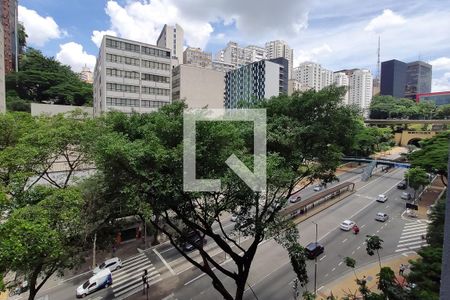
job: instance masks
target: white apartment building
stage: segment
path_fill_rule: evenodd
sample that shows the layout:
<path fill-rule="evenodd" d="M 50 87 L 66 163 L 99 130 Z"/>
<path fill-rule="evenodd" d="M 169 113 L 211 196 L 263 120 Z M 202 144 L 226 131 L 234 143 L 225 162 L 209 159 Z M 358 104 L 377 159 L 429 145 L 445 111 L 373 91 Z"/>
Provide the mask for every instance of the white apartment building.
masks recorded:
<path fill-rule="evenodd" d="M 288 94 L 289 96 L 293 94 L 295 92 L 303 92 L 309 90 L 309 87 L 294 79 L 289 79 L 288 82 Z"/>
<path fill-rule="evenodd" d="M 329 70 L 324 68 L 319 64 L 312 62 L 302 62 L 298 67 L 294 68 L 293 73 L 293 78 L 298 81 L 304 85 L 314 89 L 318 91 L 327 86 L 333 84 L 333 72 Z"/>
<path fill-rule="evenodd" d="M 276 40 L 274 41 L 270 41 L 266 43 L 265 44 L 266 55 L 267 59 L 271 59 L 275 58 L 282 57 L 288 60 L 289 68 L 288 77 L 289 79 L 293 78 L 293 61 L 294 57 L 293 53 L 293 49 L 289 47 L 289 45 L 284 41 L 280 40 Z"/>
<path fill-rule="evenodd" d="M 370 109 L 369 108 L 372 97 L 373 82 L 373 78 L 370 71 L 365 69 L 353 71 L 349 78 L 349 104 L 359 106 L 366 117 Z"/>
<path fill-rule="evenodd" d="M 227 72 L 236 69 L 236 66 L 233 64 L 222 61 L 214 60 L 212 62 L 212 69 L 223 72 Z"/>
<path fill-rule="evenodd" d="M 244 48 L 249 52 L 251 62 L 256 62 L 267 58 L 266 48 L 254 45 L 250 45 Z"/>
<path fill-rule="evenodd" d="M 349 77 L 346 73 L 342 72 L 337 72 L 335 73 L 334 74 L 334 84 L 339 87 L 342 86 L 346 88 L 346 92 L 343 98 L 343 100 L 344 104 L 348 105 L 349 101 Z"/>
<path fill-rule="evenodd" d="M 121 111 L 126 113 L 139 112 L 144 113 L 154 111 L 163 106 L 170 103 L 171 91 L 171 58 L 170 49 L 158 47 L 153 45 L 111 36 L 104 35 L 102 40 L 94 71 L 94 115 L 98 115 L 104 112 L 115 110 Z"/>
<path fill-rule="evenodd" d="M 223 62 L 234 65 L 237 68 L 255 62 L 266 59 L 266 52 L 265 48 L 254 45 L 250 45 L 246 47 L 240 47 L 237 42 L 230 41 L 224 49 L 218 51 L 216 55 L 216 61 Z"/>
<path fill-rule="evenodd" d="M 180 25 L 176 24 L 172 26 L 165 24 L 157 40 L 157 46 L 162 48 L 166 48 L 170 49 L 172 54 L 172 58 L 174 58 L 178 61 L 177 65 L 183 63 L 183 56 L 184 34 L 184 30 Z"/>
<path fill-rule="evenodd" d="M 193 65 L 206 68 L 211 68 L 212 66 L 212 54 L 209 52 L 205 52 L 203 51 L 199 48 L 188 47 L 184 50 L 183 55 L 183 63 L 186 64 Z"/>

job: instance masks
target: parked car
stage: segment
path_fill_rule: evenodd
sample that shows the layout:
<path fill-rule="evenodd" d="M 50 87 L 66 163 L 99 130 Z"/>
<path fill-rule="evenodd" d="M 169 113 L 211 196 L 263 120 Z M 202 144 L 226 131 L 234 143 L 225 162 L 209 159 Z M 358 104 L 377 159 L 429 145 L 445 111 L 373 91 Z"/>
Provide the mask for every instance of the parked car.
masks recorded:
<path fill-rule="evenodd" d="M 340 229 L 346 231 L 350 231 L 356 224 L 356 223 L 350 220 L 344 220 L 340 225 Z"/>
<path fill-rule="evenodd" d="M 401 196 L 401 199 L 408 200 L 410 200 L 412 198 L 411 194 L 407 192 L 403 192 Z"/>
<path fill-rule="evenodd" d="M 397 186 L 397 188 L 401 190 L 405 190 L 407 187 L 407 185 L 405 181 L 400 182 Z"/>
<path fill-rule="evenodd" d="M 233 213 L 231 216 L 230 220 L 233 222 L 236 222 L 237 218 L 237 214 Z"/>
<path fill-rule="evenodd" d="M 187 241 L 182 244 L 182 247 L 184 251 L 191 251 L 196 248 L 195 246 L 199 247 L 203 244 L 204 246 L 207 242 L 206 238 L 202 238 L 199 234 L 195 232 L 191 232 L 187 237 L 186 239 Z"/>
<path fill-rule="evenodd" d="M 105 288 L 111 285 L 112 285 L 112 276 L 110 271 L 107 267 L 91 277 L 84 283 L 77 288 L 76 292 L 76 296 L 79 297 L 83 298 L 92 293 L 93 292 L 105 287 Z"/>
<path fill-rule="evenodd" d="M 301 201 L 301 197 L 299 196 L 295 197 L 293 197 L 288 200 L 292 203 L 297 203 L 297 202 Z"/>
<path fill-rule="evenodd" d="M 311 259 L 315 259 L 318 256 L 324 252 L 324 246 L 318 243 L 312 242 L 305 247 L 305 251 L 307 258 Z"/>
<path fill-rule="evenodd" d="M 120 259 L 118 257 L 114 257 L 105 261 L 100 265 L 96 267 L 93 271 L 93 274 L 97 274 L 98 273 L 102 270 L 106 269 L 106 268 L 110 270 L 110 272 L 112 272 L 122 267 L 122 263 Z"/>
<path fill-rule="evenodd" d="M 375 220 L 382 222 L 384 222 L 388 220 L 389 218 L 389 217 L 386 213 L 378 212 L 376 215 Z"/>
<path fill-rule="evenodd" d="M 383 194 L 379 194 L 377 197 L 376 201 L 379 202 L 383 203 L 387 201 L 388 199 L 388 197 L 387 196 Z"/>
<path fill-rule="evenodd" d="M 323 189 L 323 186 L 321 185 L 318 185 L 314 186 L 313 190 L 315 191 L 319 191 Z"/>

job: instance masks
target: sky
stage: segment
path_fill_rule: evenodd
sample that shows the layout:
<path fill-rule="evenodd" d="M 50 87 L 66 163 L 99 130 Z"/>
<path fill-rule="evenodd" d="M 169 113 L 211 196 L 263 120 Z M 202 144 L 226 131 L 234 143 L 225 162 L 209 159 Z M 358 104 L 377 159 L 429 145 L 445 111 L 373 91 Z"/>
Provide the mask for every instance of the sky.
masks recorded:
<path fill-rule="evenodd" d="M 101 39 L 104 34 L 114 35 L 147 43 L 155 44 L 163 25 L 179 23 L 185 30 L 185 46 L 200 47 L 214 54 L 226 46 L 228 41 L 237 41 L 241 46 L 254 45 L 264 46 L 265 41 L 284 40 L 294 49 L 294 67 L 304 61 L 314 61 L 333 71 L 349 68 L 367 68 L 377 75 L 377 51 L 378 35 L 381 40 L 381 61 L 396 59 L 406 62 L 422 60 L 433 64 L 433 91 L 450 90 L 450 0 L 291 0 L 114 0 L 19 0 L 19 21 L 23 23 L 28 36 L 27 45 L 41 50 L 45 55 L 53 56 L 62 63 L 69 65 L 78 73 L 85 64 L 93 71 Z"/>

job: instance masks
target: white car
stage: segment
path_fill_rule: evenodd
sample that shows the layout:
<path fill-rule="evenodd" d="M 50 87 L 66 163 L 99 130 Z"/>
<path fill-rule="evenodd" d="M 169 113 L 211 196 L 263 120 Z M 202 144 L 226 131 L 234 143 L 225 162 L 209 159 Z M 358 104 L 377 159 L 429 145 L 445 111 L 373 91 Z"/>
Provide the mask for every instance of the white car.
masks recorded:
<path fill-rule="evenodd" d="M 375 218 L 375 220 L 382 222 L 384 222 L 388 220 L 389 218 L 389 217 L 386 213 L 378 212 Z"/>
<path fill-rule="evenodd" d="M 343 221 L 340 225 L 340 229 L 346 231 L 348 231 L 352 229 L 356 224 L 356 223 L 350 220 L 347 220 Z"/>
<path fill-rule="evenodd" d="M 389 198 L 385 195 L 383 194 L 379 194 L 381 195 L 378 195 L 376 200 L 377 202 L 381 202 L 383 203 L 387 201 L 388 199 Z"/>
<path fill-rule="evenodd" d="M 295 197 L 293 197 L 289 199 L 289 202 L 292 203 L 296 203 L 300 201 L 301 201 L 301 197 L 299 196 Z"/>
<path fill-rule="evenodd" d="M 407 192 L 403 192 L 401 196 L 401 199 L 408 200 L 410 200 L 412 198 L 411 194 Z"/>
<path fill-rule="evenodd" d="M 322 190 L 323 186 L 321 185 L 316 185 L 313 189 L 314 191 L 318 191 Z"/>
<path fill-rule="evenodd" d="M 113 284 L 111 272 L 107 269 L 103 269 L 96 274 L 91 277 L 91 278 L 81 285 L 76 289 L 76 294 L 77 298 L 83 298 L 87 296 L 88 294 L 93 293 L 93 292 L 102 288 L 106 288 L 111 285 Z"/>
<path fill-rule="evenodd" d="M 236 222 L 237 218 L 237 214 L 232 214 L 230 219 L 232 222 Z"/>
<path fill-rule="evenodd" d="M 121 268 L 122 267 L 122 263 L 120 259 L 118 257 L 114 257 L 105 261 L 99 266 L 98 266 L 93 270 L 93 274 L 96 274 L 105 269 L 109 269 L 110 272 L 114 272 L 113 271 Z"/>

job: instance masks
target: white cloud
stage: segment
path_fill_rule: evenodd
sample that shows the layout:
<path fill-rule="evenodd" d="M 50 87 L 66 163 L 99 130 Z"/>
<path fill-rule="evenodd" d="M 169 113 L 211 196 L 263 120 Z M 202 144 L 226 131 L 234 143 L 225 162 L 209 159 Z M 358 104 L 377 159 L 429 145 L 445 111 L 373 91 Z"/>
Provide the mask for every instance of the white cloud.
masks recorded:
<path fill-rule="evenodd" d="M 97 46 L 98 47 L 100 47 L 102 40 L 102 39 L 104 35 L 117 36 L 117 34 L 115 31 L 109 30 L 102 31 L 94 30 L 92 34 L 91 39 Z"/>
<path fill-rule="evenodd" d="M 446 91 L 450 91 L 450 72 L 445 72 L 441 77 L 433 79 L 432 82 L 432 90 L 433 92 Z"/>
<path fill-rule="evenodd" d="M 164 24 L 179 24 L 184 28 L 186 44 L 190 46 L 204 48 L 214 31 L 212 24 L 217 22 L 222 23 L 226 26 L 234 24 L 239 31 L 240 35 L 250 38 L 255 42 L 271 39 L 281 39 L 289 35 L 298 33 L 307 26 L 308 13 L 304 1 L 290 0 L 282 5 L 272 0 L 230 0 L 226 1 L 194 0 L 190 1 L 180 0 L 126 1 L 122 7 L 117 1 L 109 0 L 107 4 L 105 10 L 110 19 L 111 24 L 109 29 L 117 32 L 119 36 L 144 42 L 155 44 L 161 30 Z M 97 45 L 98 34 L 96 30 L 91 38 Z M 255 14 L 255 7 L 259 8 Z"/>
<path fill-rule="evenodd" d="M 18 8 L 18 15 L 19 21 L 23 23 L 28 36 L 27 41 L 28 44 L 40 47 L 42 47 L 48 40 L 60 38 L 67 35 L 67 32 L 66 32 L 60 28 L 53 18 L 49 16 L 45 17 L 39 15 L 36 11 L 28 9 L 26 7 L 19 5 Z"/>
<path fill-rule="evenodd" d="M 60 51 L 56 55 L 56 59 L 62 63 L 70 66 L 74 72 L 80 72 L 83 66 L 86 65 L 93 71 L 95 65 L 96 59 L 95 55 L 90 55 L 85 51 L 83 50 L 83 46 L 77 43 L 73 42 L 62 44 L 60 46 Z"/>
<path fill-rule="evenodd" d="M 428 62 L 433 66 L 433 70 L 450 70 L 450 58 L 446 57 L 441 57 Z"/>
<path fill-rule="evenodd" d="M 404 24 L 406 22 L 405 18 L 400 15 L 396 14 L 391 10 L 389 9 L 385 9 L 382 14 L 372 19 L 369 23 L 364 29 L 366 31 L 373 31 L 377 33 L 381 33 L 387 29 L 391 29 L 392 27 Z"/>
<path fill-rule="evenodd" d="M 331 48 L 328 44 L 325 43 L 320 46 L 312 48 L 311 50 L 299 50 L 299 53 L 294 60 L 294 66 L 296 66 L 300 63 L 305 61 L 309 61 L 318 62 L 322 58 L 333 52 Z"/>

